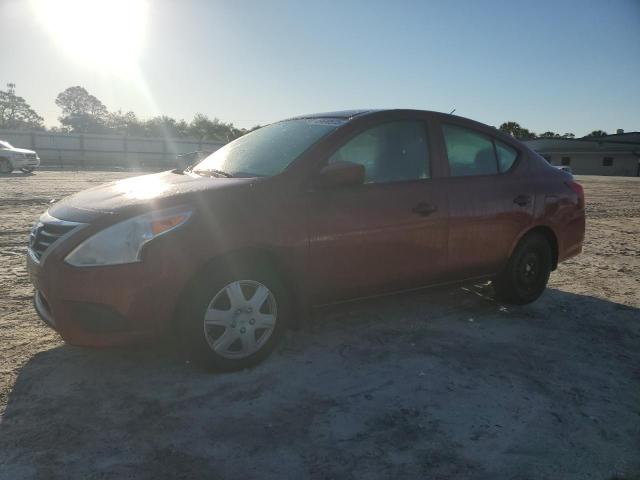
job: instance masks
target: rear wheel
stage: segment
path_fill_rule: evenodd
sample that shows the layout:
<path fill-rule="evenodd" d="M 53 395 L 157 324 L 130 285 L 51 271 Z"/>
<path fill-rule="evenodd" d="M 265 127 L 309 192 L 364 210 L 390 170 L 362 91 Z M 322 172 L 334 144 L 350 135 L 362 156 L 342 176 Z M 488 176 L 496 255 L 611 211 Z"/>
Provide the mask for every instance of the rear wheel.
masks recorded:
<path fill-rule="evenodd" d="M 0 174 L 10 174 L 13 170 L 13 166 L 9 160 L 5 158 L 0 158 Z"/>
<path fill-rule="evenodd" d="M 542 234 L 532 233 L 525 236 L 519 243 L 509 260 L 505 269 L 493 282 L 498 298 L 508 303 L 519 304 L 526 304 L 535 301 L 545 291 L 552 267 L 552 252 L 548 241 Z"/>
<path fill-rule="evenodd" d="M 222 371 L 231 371 L 249 367 L 258 363 L 267 357 L 282 337 L 290 312 L 290 305 L 288 293 L 277 276 L 266 267 L 242 268 L 232 274 L 211 270 L 199 278 L 192 293 L 188 296 L 183 309 L 184 313 L 180 319 L 183 335 L 190 353 L 196 361 L 207 368 Z"/>

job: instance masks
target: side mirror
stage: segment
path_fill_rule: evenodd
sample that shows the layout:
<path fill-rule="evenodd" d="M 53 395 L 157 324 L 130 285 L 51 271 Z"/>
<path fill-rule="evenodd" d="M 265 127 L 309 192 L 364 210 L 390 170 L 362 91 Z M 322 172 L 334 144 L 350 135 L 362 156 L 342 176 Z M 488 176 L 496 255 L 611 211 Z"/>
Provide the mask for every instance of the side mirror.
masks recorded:
<path fill-rule="evenodd" d="M 345 161 L 338 161 L 325 166 L 319 173 L 316 184 L 319 188 L 326 189 L 340 187 L 359 185 L 364 184 L 365 174 L 365 169 L 363 165 Z"/>
<path fill-rule="evenodd" d="M 182 154 L 177 155 L 174 164 L 175 169 L 173 171 L 177 173 L 182 173 L 190 166 L 194 163 L 195 159 L 195 152 L 190 153 Z"/>

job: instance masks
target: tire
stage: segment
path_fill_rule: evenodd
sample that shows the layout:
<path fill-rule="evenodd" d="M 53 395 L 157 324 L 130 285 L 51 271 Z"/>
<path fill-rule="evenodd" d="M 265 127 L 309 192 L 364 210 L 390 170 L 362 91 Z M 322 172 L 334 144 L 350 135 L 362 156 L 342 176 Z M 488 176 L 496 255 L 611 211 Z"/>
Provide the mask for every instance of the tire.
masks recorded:
<path fill-rule="evenodd" d="M 10 161 L 6 158 L 0 158 L 0 174 L 11 174 L 14 168 Z"/>
<path fill-rule="evenodd" d="M 292 311 L 290 297 L 279 277 L 266 264 L 229 269 L 210 268 L 193 283 L 193 287 L 183 300 L 178 320 L 184 346 L 194 361 L 209 370 L 222 371 L 234 371 L 250 367 L 264 360 L 281 340 Z M 257 300 L 256 293 L 265 297 L 263 301 Z M 274 325 L 269 329 L 270 322 Z"/>
<path fill-rule="evenodd" d="M 34 168 L 30 168 L 27 167 L 19 169 L 24 173 L 28 174 L 33 172 L 34 170 Z"/>
<path fill-rule="evenodd" d="M 529 233 L 518 244 L 510 258 L 504 271 L 495 279 L 493 283 L 497 298 L 507 303 L 522 305 L 530 303 L 539 298 L 545 290 L 552 268 L 552 252 L 548 240 L 542 235 L 538 233 Z"/>

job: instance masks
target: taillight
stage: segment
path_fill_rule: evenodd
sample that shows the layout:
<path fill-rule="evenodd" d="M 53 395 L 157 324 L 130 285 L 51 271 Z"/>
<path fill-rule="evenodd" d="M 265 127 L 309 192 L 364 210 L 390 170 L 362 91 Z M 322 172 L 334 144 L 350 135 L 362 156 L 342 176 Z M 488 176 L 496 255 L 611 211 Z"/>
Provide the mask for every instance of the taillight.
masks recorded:
<path fill-rule="evenodd" d="M 578 183 L 572 180 L 572 181 L 565 182 L 567 186 L 578 195 L 578 207 L 583 209 L 584 205 L 584 190 L 582 186 Z"/>

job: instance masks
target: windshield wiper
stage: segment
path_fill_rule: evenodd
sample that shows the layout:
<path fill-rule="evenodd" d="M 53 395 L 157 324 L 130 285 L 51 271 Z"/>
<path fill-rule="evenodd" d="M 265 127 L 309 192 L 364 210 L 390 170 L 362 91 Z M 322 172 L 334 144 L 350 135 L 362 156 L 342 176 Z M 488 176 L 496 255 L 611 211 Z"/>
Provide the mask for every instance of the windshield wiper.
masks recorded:
<path fill-rule="evenodd" d="M 202 169 L 200 170 L 194 170 L 194 173 L 207 175 L 208 174 L 212 176 L 218 177 L 231 178 L 233 177 L 233 175 L 227 172 L 221 170 L 213 169 Z"/>
<path fill-rule="evenodd" d="M 234 172 L 234 177 L 245 178 L 264 177 L 265 175 L 253 173 L 251 172 Z"/>

